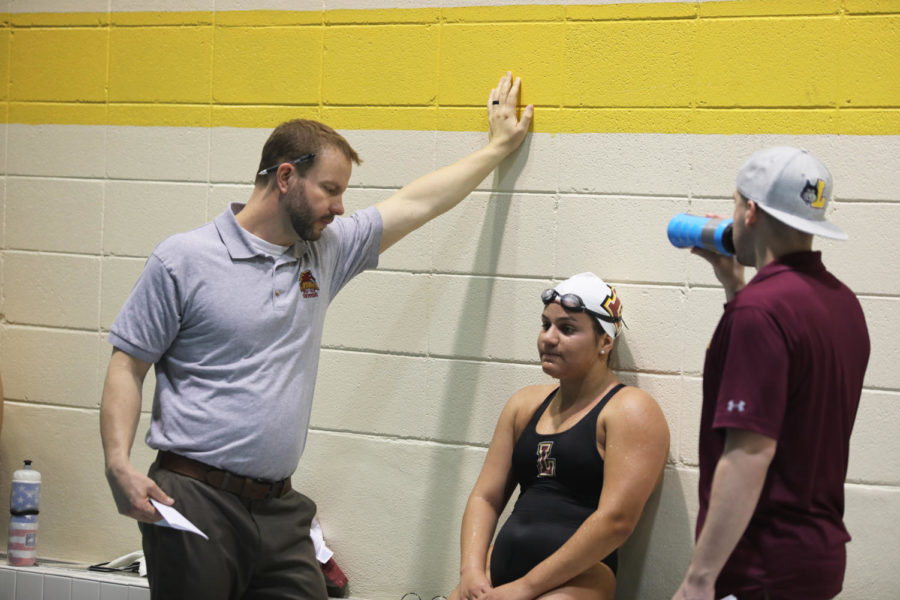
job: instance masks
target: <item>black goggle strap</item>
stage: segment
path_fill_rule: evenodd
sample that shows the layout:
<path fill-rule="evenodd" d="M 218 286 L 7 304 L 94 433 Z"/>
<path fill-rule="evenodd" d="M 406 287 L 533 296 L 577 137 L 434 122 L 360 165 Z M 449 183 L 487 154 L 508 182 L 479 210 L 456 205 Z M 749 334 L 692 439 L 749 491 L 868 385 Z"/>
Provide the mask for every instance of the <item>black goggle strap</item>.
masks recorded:
<path fill-rule="evenodd" d="M 605 322 L 616 324 L 620 322 L 624 322 L 621 317 L 612 317 L 606 314 L 600 313 L 595 312 L 589 309 L 584 308 L 583 311 L 588 313 L 597 318 Z"/>
<path fill-rule="evenodd" d="M 576 294 L 571 293 L 565 294 L 560 294 L 554 288 L 549 288 L 541 294 L 542 302 L 546 305 L 559 298 L 561 306 L 566 309 L 578 312 L 585 312 L 605 322 L 616 324 L 621 322 L 626 326 L 622 317 L 614 317 L 603 313 L 599 313 L 587 308 L 581 298 Z"/>

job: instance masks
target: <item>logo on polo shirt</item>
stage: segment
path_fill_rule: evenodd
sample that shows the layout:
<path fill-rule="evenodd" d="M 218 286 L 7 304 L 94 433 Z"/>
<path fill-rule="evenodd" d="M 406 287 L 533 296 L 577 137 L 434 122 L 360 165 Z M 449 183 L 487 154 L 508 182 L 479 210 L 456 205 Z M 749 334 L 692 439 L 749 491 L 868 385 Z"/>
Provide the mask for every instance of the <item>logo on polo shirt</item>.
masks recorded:
<path fill-rule="evenodd" d="M 299 279 L 299 283 L 303 298 L 311 298 L 318 297 L 319 286 L 315 278 L 312 274 L 310 270 L 307 270 L 302 272 Z"/>

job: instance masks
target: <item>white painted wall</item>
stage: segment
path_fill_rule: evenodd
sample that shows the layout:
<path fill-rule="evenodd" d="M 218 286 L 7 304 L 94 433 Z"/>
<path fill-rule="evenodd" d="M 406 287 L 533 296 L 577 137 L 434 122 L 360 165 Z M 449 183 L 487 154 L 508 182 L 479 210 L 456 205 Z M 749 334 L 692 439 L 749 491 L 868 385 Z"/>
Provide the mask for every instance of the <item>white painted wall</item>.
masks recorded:
<path fill-rule="evenodd" d="M 845 598 L 889 598 L 900 586 L 895 563 L 900 513 L 900 452 L 894 433 L 900 411 L 897 320 L 900 255 L 890 236 L 900 223 L 900 141 L 897 137 L 537 134 L 460 206 L 387 251 L 378 270 L 361 275 L 336 300 L 329 313 L 310 439 L 293 483 L 319 502 L 321 522 L 357 597 L 389 599 L 413 590 L 423 597 L 449 593 L 456 580 L 459 519 L 502 405 L 513 390 L 544 378 L 534 358 L 541 290 L 556 280 L 589 268 L 617 285 L 629 326 L 618 350 L 624 379 L 649 391 L 661 403 L 672 432 L 670 463 L 662 488 L 650 504 L 648 517 L 623 554 L 620 597 L 658 598 L 673 590 L 689 557 L 696 509 L 696 469 L 702 356 L 725 299 L 703 262 L 668 245 L 664 226 L 675 212 L 728 211 L 735 172 L 752 149 L 781 142 L 805 146 L 829 164 L 837 179 L 833 218 L 851 234 L 849 243 L 821 243 L 827 264 L 859 294 L 870 325 L 872 357 L 853 441 L 846 516 L 852 535 Z M 40 548 L 56 557 L 101 561 L 140 547 L 136 525 L 116 513 L 103 477 L 96 411 L 110 349 L 104 336 L 153 246 L 167 235 L 199 225 L 249 194 L 248 180 L 267 131 L 10 125 L 4 129 L 9 150 L 3 182 L 2 321 L 0 343 L 7 405 L 0 445 L 0 490 L 21 458 L 34 458 L 45 479 Z M 372 204 L 412 178 L 478 147 L 484 134 L 381 131 L 345 131 L 366 161 L 355 171 L 345 199 L 348 211 Z M 147 467 L 153 454 L 138 439 L 134 462 Z M 152 376 L 144 391 L 147 411 L 153 383 Z"/>

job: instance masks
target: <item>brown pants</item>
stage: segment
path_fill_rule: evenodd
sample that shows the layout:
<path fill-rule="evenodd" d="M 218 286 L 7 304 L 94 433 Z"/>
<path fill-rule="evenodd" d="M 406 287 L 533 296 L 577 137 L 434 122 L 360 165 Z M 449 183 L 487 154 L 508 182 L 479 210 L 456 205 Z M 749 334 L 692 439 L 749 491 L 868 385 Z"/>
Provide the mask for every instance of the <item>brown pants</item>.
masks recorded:
<path fill-rule="evenodd" d="M 310 523 L 316 512 L 315 502 L 294 490 L 280 498 L 249 500 L 215 488 L 194 479 L 159 468 L 154 463 L 149 474 L 168 495 L 175 499 L 174 507 L 210 537 L 208 541 L 196 534 L 140 523 L 152 600 L 176 600 L 181 598 L 193 600 L 264 600 L 287 599 L 310 600 L 327 598 L 324 578 L 315 556 L 313 543 L 309 535 Z"/>

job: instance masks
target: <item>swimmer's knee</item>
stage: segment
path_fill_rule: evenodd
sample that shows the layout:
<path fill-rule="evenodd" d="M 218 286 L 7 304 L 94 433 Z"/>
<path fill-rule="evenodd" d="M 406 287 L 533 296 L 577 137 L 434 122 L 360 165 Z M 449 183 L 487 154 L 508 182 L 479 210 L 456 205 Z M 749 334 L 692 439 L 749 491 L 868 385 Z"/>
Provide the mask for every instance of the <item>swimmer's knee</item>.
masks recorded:
<path fill-rule="evenodd" d="M 584 572 L 578 575 L 562 586 L 540 596 L 538 600 L 614 600 L 616 588 L 616 578 L 609 566 L 603 563 L 599 563 Z"/>

